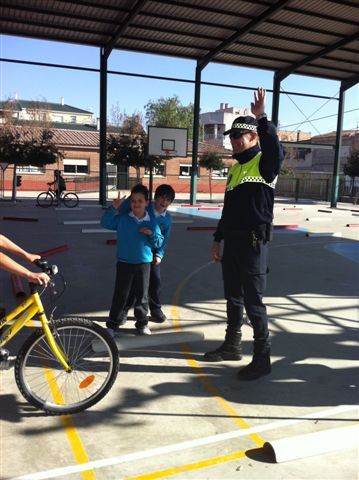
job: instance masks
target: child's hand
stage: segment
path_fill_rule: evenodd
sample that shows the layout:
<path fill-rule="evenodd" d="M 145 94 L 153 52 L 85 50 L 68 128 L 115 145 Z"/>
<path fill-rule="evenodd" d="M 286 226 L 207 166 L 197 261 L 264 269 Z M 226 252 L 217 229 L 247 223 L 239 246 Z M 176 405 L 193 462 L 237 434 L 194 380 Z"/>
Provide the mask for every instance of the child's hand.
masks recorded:
<path fill-rule="evenodd" d="M 160 264 L 162 259 L 160 258 L 162 257 L 154 256 L 153 263 L 152 261 L 153 265 L 158 265 Z"/>
<path fill-rule="evenodd" d="M 153 234 L 152 230 L 146 227 L 141 227 L 140 229 L 139 227 L 139 232 L 144 234 L 150 236 Z"/>
<path fill-rule="evenodd" d="M 115 209 L 119 209 L 123 201 L 125 200 L 126 196 L 126 195 L 121 198 L 120 196 L 122 192 L 118 191 L 118 198 L 113 201 L 112 206 Z"/>

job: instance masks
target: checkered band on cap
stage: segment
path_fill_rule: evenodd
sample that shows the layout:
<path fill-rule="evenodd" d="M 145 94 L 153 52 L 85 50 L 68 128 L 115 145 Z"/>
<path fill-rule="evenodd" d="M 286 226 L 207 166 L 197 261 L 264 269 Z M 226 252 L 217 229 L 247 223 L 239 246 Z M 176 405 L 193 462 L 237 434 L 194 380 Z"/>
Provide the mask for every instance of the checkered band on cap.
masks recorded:
<path fill-rule="evenodd" d="M 257 126 L 255 125 L 243 123 L 233 123 L 232 125 L 232 129 L 238 129 L 255 131 L 256 133 L 257 129 Z"/>

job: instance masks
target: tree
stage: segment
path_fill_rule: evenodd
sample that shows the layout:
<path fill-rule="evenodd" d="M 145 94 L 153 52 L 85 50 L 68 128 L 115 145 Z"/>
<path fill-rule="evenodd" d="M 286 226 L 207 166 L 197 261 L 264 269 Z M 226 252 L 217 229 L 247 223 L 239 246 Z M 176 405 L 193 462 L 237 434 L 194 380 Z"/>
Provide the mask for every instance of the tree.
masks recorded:
<path fill-rule="evenodd" d="M 145 135 L 144 125 L 143 127 L 144 121 L 142 113 L 136 111 L 131 115 L 126 114 L 126 112 L 121 112 L 120 104 L 117 101 L 116 104 L 111 106 L 110 125 L 117 127 L 117 132 L 126 134 L 124 133 L 135 135 Z"/>
<path fill-rule="evenodd" d="M 156 101 L 149 101 L 145 106 L 146 111 L 145 115 L 148 125 L 160 127 L 187 128 L 189 138 L 192 138 L 193 131 L 194 111 L 194 107 L 192 103 L 186 106 L 182 105 L 178 96 L 174 95 L 173 97 L 165 98 L 162 97 Z"/>
<path fill-rule="evenodd" d="M 157 157 L 149 156 L 147 153 L 147 139 L 145 135 L 116 135 L 110 134 L 107 139 L 107 161 L 116 165 L 124 165 L 128 167 L 133 166 L 136 170 L 137 180 L 140 181 L 140 167 L 150 167 L 160 161 Z"/>
<path fill-rule="evenodd" d="M 210 148 L 199 158 L 199 166 L 206 168 L 209 172 L 209 183 L 210 197 L 210 201 L 212 201 L 212 174 L 213 170 L 222 170 L 225 166 L 221 156 L 214 148 Z"/>
<path fill-rule="evenodd" d="M 357 150 L 353 150 L 347 158 L 348 161 L 344 166 L 343 170 L 345 175 L 351 177 L 351 187 L 350 192 L 351 190 L 350 196 L 353 197 L 354 193 L 354 191 L 355 177 L 359 177 L 359 151 Z"/>
<path fill-rule="evenodd" d="M 125 114 L 123 119 L 121 131 L 128 134 L 135 135 L 143 136 L 145 135 L 145 131 L 143 125 L 143 116 L 140 112 L 136 112 L 130 116 L 128 116 Z"/>
<path fill-rule="evenodd" d="M 59 159 L 63 158 L 63 154 L 53 140 L 54 133 L 47 129 L 34 128 L 30 129 L 23 129 L 6 126 L 0 130 L 0 162 L 14 165 L 13 184 L 12 199 L 16 200 L 16 167 L 19 165 L 25 165 L 44 166 L 48 164 L 56 163 Z"/>

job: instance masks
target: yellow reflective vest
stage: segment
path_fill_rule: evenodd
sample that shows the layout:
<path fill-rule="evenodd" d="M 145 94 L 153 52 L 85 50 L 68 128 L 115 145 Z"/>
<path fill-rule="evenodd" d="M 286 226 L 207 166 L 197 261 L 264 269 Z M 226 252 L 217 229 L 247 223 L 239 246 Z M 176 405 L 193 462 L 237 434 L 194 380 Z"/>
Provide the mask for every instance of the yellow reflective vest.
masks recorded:
<path fill-rule="evenodd" d="M 263 183 L 269 187 L 274 189 L 277 180 L 277 176 L 271 183 L 266 182 L 259 172 L 259 164 L 262 152 L 258 152 L 252 159 L 247 162 L 243 164 L 236 162 L 230 169 L 228 175 L 226 187 L 226 191 L 232 190 L 239 185 L 245 183 L 249 182 L 256 183 Z"/>

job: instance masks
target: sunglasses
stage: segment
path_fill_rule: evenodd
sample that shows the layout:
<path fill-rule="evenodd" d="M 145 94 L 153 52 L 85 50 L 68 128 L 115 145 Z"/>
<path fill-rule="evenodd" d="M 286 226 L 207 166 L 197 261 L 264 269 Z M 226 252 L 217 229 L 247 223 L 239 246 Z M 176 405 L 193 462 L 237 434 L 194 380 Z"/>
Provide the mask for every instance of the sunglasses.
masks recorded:
<path fill-rule="evenodd" d="M 232 139 L 238 139 L 240 138 L 247 133 L 249 132 L 239 132 L 237 133 L 233 133 L 229 135 L 229 138 Z"/>

